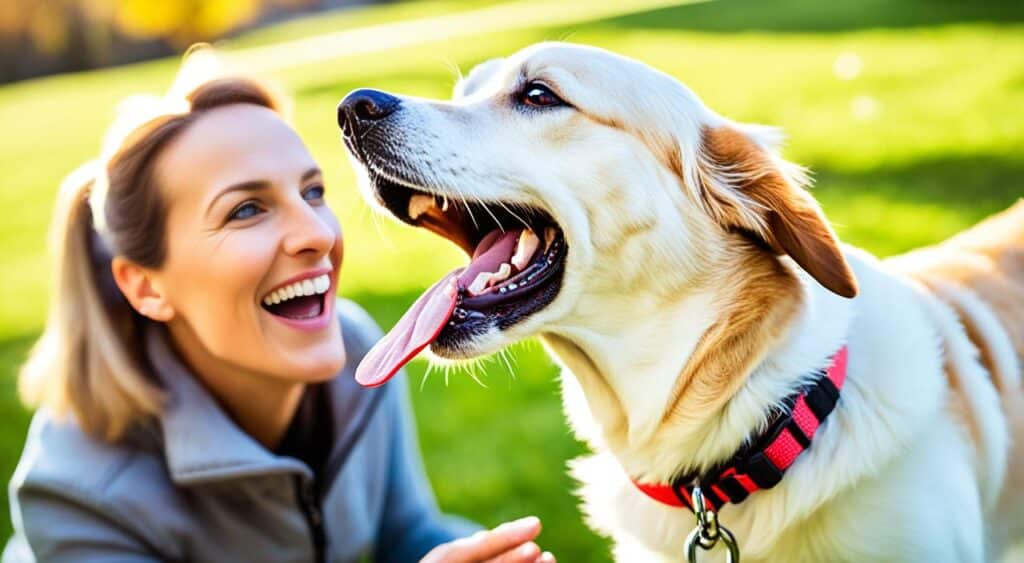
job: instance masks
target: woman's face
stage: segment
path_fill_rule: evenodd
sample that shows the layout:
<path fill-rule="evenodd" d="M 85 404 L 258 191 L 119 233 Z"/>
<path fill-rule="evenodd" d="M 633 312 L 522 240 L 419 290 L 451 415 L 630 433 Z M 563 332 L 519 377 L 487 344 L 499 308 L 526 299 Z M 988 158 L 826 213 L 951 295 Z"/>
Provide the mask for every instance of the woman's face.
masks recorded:
<path fill-rule="evenodd" d="M 324 380 L 338 373 L 346 360 L 340 329 L 334 310 L 334 296 L 343 253 L 340 225 L 325 201 L 322 174 L 298 135 L 270 109 L 240 104 L 209 110 L 164 149 L 156 163 L 156 177 L 167 206 L 167 257 L 154 277 L 174 315 L 167 324 L 177 347 L 194 369 L 216 371 L 223 374 L 247 373 L 303 382 Z"/>

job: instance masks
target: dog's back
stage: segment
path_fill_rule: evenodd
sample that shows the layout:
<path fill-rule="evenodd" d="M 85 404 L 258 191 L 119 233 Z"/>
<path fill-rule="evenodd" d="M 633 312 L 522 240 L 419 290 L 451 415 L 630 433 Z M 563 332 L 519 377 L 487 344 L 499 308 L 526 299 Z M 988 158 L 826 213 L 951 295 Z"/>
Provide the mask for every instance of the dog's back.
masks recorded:
<path fill-rule="evenodd" d="M 993 374 L 997 387 L 1004 388 L 1020 383 L 1019 369 L 1024 357 L 1024 199 L 1010 208 L 935 246 L 920 249 L 887 261 L 903 273 L 922 282 L 955 310 L 974 345 L 978 348 L 983 365 Z M 992 332 L 988 326 L 993 319 L 998 322 L 1009 342 Z M 978 308 L 972 299 L 979 299 L 986 307 Z M 1012 362 L 1006 355 L 1016 356 Z"/>
<path fill-rule="evenodd" d="M 890 267 L 918 281 L 953 310 L 971 343 L 977 350 L 977 359 L 987 371 L 998 394 L 1003 418 L 993 416 L 983 398 L 978 383 L 969 376 L 970 366 L 957 351 L 957 343 L 945 335 L 947 373 L 952 389 L 952 406 L 970 427 L 980 457 L 999 462 L 1006 470 L 993 523 L 996 543 L 1019 540 L 1024 532 L 1024 394 L 1021 371 L 1024 366 L 1024 199 L 1008 209 L 937 245 L 918 250 L 887 260 Z M 986 450 L 987 435 L 1004 428 L 1009 431 L 1008 451 L 1001 454 Z"/>

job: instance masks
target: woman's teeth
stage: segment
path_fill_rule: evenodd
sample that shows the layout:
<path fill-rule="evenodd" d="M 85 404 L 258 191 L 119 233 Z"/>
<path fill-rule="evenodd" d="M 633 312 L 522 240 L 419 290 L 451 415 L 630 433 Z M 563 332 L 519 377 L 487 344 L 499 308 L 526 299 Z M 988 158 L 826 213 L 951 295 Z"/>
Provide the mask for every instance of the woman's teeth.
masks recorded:
<path fill-rule="evenodd" d="M 292 298 L 307 296 L 324 294 L 329 290 L 330 284 L 330 277 L 327 273 L 317 277 L 300 281 L 278 289 L 268 295 L 264 298 L 263 303 L 268 306 L 275 305 Z"/>

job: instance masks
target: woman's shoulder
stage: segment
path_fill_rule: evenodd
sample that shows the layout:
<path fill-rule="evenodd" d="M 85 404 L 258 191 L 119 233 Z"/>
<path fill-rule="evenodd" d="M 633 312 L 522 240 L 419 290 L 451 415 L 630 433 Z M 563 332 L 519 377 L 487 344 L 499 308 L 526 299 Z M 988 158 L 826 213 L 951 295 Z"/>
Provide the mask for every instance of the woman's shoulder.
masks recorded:
<path fill-rule="evenodd" d="M 33 418 L 22 456 L 11 482 L 10 501 L 15 528 L 11 549 L 31 547 L 36 553 L 47 554 L 75 538 L 77 534 L 96 542 L 109 541 L 116 545 L 173 554 L 178 552 L 177 532 L 181 529 L 180 522 L 187 513 L 186 503 L 174 487 L 159 453 L 127 443 L 109 443 L 86 434 L 74 420 L 54 418 L 46 409 L 40 409 Z"/>
<path fill-rule="evenodd" d="M 54 495 L 85 505 L 117 505 L 123 503 L 134 504 L 140 500 L 145 503 L 155 501 L 168 502 L 173 490 L 167 471 L 158 450 L 152 450 L 130 440 L 112 443 L 91 436 L 82 430 L 73 418 L 56 418 L 45 408 L 37 411 L 32 420 L 22 455 L 11 482 L 11 492 L 18 496 L 36 494 Z"/>

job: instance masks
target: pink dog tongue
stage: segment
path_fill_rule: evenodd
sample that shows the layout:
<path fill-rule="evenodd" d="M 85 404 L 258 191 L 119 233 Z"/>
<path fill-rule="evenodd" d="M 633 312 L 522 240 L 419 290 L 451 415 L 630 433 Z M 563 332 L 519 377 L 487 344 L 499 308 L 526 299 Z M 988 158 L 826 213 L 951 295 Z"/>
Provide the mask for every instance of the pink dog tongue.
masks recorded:
<path fill-rule="evenodd" d="M 503 262 L 508 262 L 513 253 L 521 230 L 502 232 L 496 230 L 489 234 L 478 244 L 470 264 L 463 271 L 455 270 L 447 275 L 424 293 L 395 325 L 364 357 L 356 369 L 355 377 L 358 383 L 369 388 L 384 384 L 400 369 L 435 339 L 451 316 L 456 304 L 458 287 L 470 284 L 480 272 L 497 270 Z"/>
<path fill-rule="evenodd" d="M 502 263 L 509 262 L 513 254 L 522 230 L 517 229 L 505 232 L 494 230 L 482 239 L 475 250 L 470 263 L 458 277 L 460 285 L 464 287 L 472 283 L 480 272 L 496 272 Z"/>

